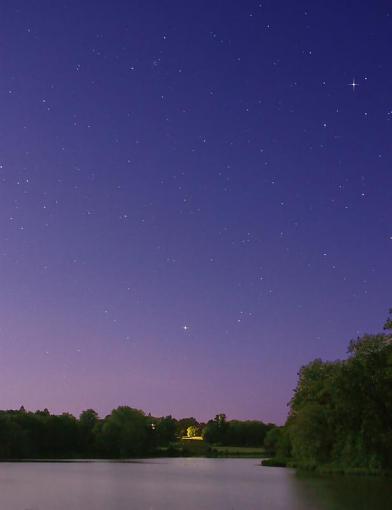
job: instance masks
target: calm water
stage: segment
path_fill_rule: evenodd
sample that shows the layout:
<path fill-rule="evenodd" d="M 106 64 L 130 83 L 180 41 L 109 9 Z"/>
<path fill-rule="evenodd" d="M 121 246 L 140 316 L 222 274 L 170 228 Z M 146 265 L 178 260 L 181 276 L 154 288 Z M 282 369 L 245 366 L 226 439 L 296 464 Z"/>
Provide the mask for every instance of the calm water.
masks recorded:
<path fill-rule="evenodd" d="M 390 510 L 392 506 L 392 490 L 387 479 L 350 478 L 326 479 L 314 478 L 299 478 L 292 470 L 276 468 L 264 468 L 257 465 L 258 461 L 246 459 L 157 459 L 132 463 L 0 463 L 0 510 L 197 510 L 330 510 Z"/>

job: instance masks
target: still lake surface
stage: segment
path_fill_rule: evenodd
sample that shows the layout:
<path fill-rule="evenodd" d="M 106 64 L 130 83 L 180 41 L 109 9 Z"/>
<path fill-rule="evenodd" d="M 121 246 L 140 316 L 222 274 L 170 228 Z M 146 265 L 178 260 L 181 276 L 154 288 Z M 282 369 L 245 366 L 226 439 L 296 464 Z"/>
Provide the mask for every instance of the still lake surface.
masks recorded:
<path fill-rule="evenodd" d="M 107 462 L 75 463 L 0 463 L 0 510 L 7 510 L 313 510 L 390 510 L 392 506 L 392 493 L 391 480 L 378 478 L 355 477 L 318 478 L 297 476 L 294 471 L 289 469 L 260 467 L 258 459 L 189 459 L 155 459 L 124 463 Z"/>

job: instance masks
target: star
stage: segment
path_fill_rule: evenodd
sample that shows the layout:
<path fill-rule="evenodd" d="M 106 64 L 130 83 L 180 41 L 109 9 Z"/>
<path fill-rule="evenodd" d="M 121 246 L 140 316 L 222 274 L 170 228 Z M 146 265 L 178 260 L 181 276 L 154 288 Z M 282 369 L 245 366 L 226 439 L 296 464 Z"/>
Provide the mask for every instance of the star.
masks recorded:
<path fill-rule="evenodd" d="M 188 331 L 189 330 L 189 326 L 185 325 L 184 324 L 183 329 L 184 331 Z"/>
<path fill-rule="evenodd" d="M 354 77 L 352 83 L 348 84 L 348 86 L 351 86 L 353 90 L 354 93 L 355 91 L 355 89 L 358 85 L 359 87 L 358 82 L 357 84 Z"/>

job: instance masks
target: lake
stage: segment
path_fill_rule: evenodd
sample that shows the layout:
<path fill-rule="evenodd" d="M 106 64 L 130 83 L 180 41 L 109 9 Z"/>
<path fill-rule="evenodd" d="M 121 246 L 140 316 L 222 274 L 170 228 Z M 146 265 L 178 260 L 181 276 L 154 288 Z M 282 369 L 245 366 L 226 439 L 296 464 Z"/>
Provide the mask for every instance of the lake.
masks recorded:
<path fill-rule="evenodd" d="M 356 477 L 319 478 L 298 476 L 291 469 L 261 467 L 257 459 L 219 459 L 179 458 L 173 459 L 155 459 L 124 463 L 107 462 L 43 463 L 0 463 L 0 510 L 197 510 L 389 510 L 392 506 L 391 480 L 378 478 Z"/>

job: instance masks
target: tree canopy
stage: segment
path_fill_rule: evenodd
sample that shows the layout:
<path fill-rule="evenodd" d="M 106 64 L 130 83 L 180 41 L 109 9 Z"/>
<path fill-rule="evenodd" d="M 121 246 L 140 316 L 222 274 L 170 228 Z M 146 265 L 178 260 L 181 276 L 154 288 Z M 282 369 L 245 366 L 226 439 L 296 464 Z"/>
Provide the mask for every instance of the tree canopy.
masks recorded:
<path fill-rule="evenodd" d="M 367 334 L 350 342 L 347 359 L 329 362 L 316 359 L 300 369 L 297 386 L 290 402 L 290 413 L 284 429 L 279 432 L 269 433 L 266 438 L 266 447 L 272 449 L 276 455 L 290 457 L 295 464 L 310 467 L 325 465 L 335 465 L 343 468 L 362 469 L 370 471 L 388 470 L 392 469 L 392 335 L 389 333 L 371 335 Z M 383 327 L 388 332 L 392 329 L 391 314 Z"/>

